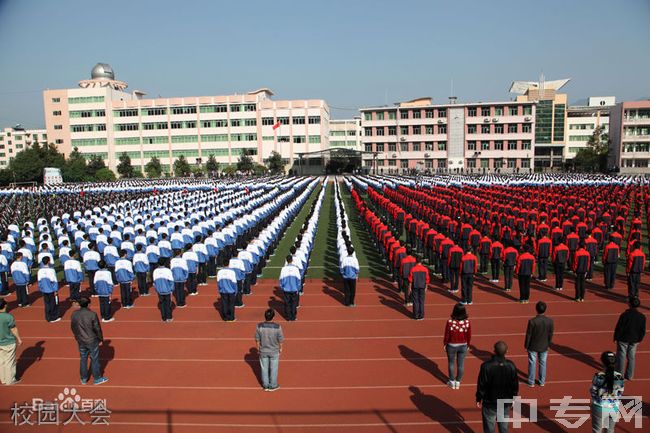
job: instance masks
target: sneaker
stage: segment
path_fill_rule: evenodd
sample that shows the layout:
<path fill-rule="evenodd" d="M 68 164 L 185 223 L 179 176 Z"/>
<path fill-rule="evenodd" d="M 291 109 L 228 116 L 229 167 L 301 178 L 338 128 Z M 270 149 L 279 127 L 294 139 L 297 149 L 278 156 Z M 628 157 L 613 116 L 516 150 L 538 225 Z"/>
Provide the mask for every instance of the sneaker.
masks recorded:
<path fill-rule="evenodd" d="M 14 379 L 10 384 L 9 382 L 8 386 L 15 385 L 21 382 L 21 379 Z"/>
<path fill-rule="evenodd" d="M 100 385 L 108 381 L 108 378 L 104 377 L 100 377 L 99 379 L 95 379 L 93 383 L 95 385 Z"/>
<path fill-rule="evenodd" d="M 55 323 L 61 321 L 61 317 L 59 317 L 55 319 L 51 321 L 49 322 L 51 323 Z"/>
<path fill-rule="evenodd" d="M 236 322 L 237 319 L 235 317 L 234 319 L 228 320 L 225 321 L 227 322 Z"/>
<path fill-rule="evenodd" d="M 455 388 L 455 381 L 449 380 L 447 383 L 448 386 L 453 389 Z"/>
<path fill-rule="evenodd" d="M 139 295 L 145 297 L 150 296 L 150 293 L 143 293 Z"/>
<path fill-rule="evenodd" d="M 81 379 L 80 382 L 82 385 L 86 385 L 88 380 L 89 379 Z"/>
<path fill-rule="evenodd" d="M 467 305 L 467 302 L 463 301 L 461 301 L 460 304 L 463 305 Z"/>
<path fill-rule="evenodd" d="M 269 392 L 272 390 L 268 387 L 263 387 L 263 389 L 265 392 Z"/>
<path fill-rule="evenodd" d="M 473 305 L 473 301 L 472 303 L 471 301 L 466 304 L 468 305 Z"/>
<path fill-rule="evenodd" d="M 130 309 L 134 307 L 134 305 L 127 305 L 122 308 L 126 309 Z"/>
<path fill-rule="evenodd" d="M 173 318 L 169 318 L 171 319 L 166 319 L 165 322 L 173 322 Z"/>
<path fill-rule="evenodd" d="M 182 304 L 184 305 L 177 305 L 177 308 L 186 308 L 187 306 L 187 304 Z"/>
<path fill-rule="evenodd" d="M 268 388 L 268 391 L 272 392 L 277 390 L 281 388 L 280 387 L 278 384 L 277 386 Z"/>
<path fill-rule="evenodd" d="M 239 305 L 237 306 L 236 304 L 235 308 L 241 308 L 245 307 L 245 304 L 241 304 L 243 305 Z"/>
<path fill-rule="evenodd" d="M 102 321 L 107 323 L 109 322 L 113 322 L 115 319 L 116 318 L 112 317 L 108 319 L 103 320 L 105 319 L 102 319 Z"/>
<path fill-rule="evenodd" d="M 411 302 L 407 302 L 405 305 L 408 307 L 409 306 L 413 306 L 413 303 Z"/>
<path fill-rule="evenodd" d="M 534 388 L 535 386 L 535 384 L 527 383 L 527 386 L 530 388 Z"/>
<path fill-rule="evenodd" d="M 544 383 L 540 383 L 539 385 L 540 387 L 544 387 L 546 385 Z"/>
<path fill-rule="evenodd" d="M 460 387 L 460 383 L 461 385 L 460 381 L 455 381 L 455 389 L 459 389 Z"/>
<path fill-rule="evenodd" d="M 194 293 L 189 293 L 189 296 L 197 296 L 198 294 L 198 292 L 192 292 Z"/>

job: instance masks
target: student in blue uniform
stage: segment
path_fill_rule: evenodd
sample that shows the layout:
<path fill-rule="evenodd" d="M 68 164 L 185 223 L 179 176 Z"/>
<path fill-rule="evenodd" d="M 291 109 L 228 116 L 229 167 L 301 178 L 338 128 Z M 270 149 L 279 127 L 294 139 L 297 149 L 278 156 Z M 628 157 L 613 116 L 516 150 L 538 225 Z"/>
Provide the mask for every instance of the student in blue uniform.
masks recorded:
<path fill-rule="evenodd" d="M 29 307 L 30 305 L 28 297 L 28 286 L 30 283 L 30 271 L 27 263 L 21 251 L 15 252 L 15 259 L 10 268 L 12 278 L 14 283 L 19 307 Z"/>
<path fill-rule="evenodd" d="M 185 292 L 185 285 L 189 274 L 187 261 L 182 256 L 182 252 L 180 249 L 175 251 L 174 258 L 171 259 L 170 265 L 174 283 L 174 295 L 177 307 L 182 308 L 186 307 Z"/>
<path fill-rule="evenodd" d="M 61 321 L 59 310 L 58 295 L 58 282 L 55 270 L 51 265 L 50 258 L 51 257 L 47 256 L 43 258 L 42 266 L 38 271 L 37 277 L 39 290 L 43 293 L 43 296 L 45 308 L 45 317 L 47 321 L 51 323 Z"/>
<path fill-rule="evenodd" d="M 222 317 L 224 321 L 229 322 L 235 321 L 235 300 L 238 292 L 237 283 L 237 278 L 235 270 L 227 267 L 219 270 L 217 274 L 217 284 L 221 299 L 221 307 Z"/>
<path fill-rule="evenodd" d="M 153 282 L 156 292 L 158 293 L 162 320 L 165 322 L 173 322 L 172 313 L 171 293 L 172 293 L 174 286 L 174 281 L 171 270 L 169 268 L 158 266 L 154 271 L 153 276 L 154 280 Z"/>
<path fill-rule="evenodd" d="M 134 277 L 134 273 L 132 263 L 127 257 L 128 254 L 126 250 L 120 250 L 120 257 L 115 264 L 115 272 L 116 280 L 120 286 L 120 293 L 122 306 L 126 309 L 129 309 L 133 307 L 132 292 L 132 284 Z"/>
<path fill-rule="evenodd" d="M 287 264 L 282 268 L 279 281 L 281 290 L 283 291 L 285 300 L 285 316 L 288 321 L 295 321 L 296 319 L 298 298 L 298 292 L 301 286 L 301 277 L 300 270 L 293 263 L 293 256 L 288 255 L 286 259 Z"/>
<path fill-rule="evenodd" d="M 102 260 L 99 264 L 99 268 L 94 277 L 95 290 L 99 298 L 100 306 L 100 313 L 102 318 L 102 322 L 111 322 L 115 319 L 112 317 L 110 304 L 113 291 L 113 281 L 111 273 L 107 268 L 106 263 Z"/>
<path fill-rule="evenodd" d="M 148 296 L 147 274 L 149 271 L 149 263 L 148 258 L 144 251 L 143 245 L 139 243 L 136 247 L 136 252 L 133 257 L 133 266 L 137 281 L 139 294 L 142 296 Z"/>
<path fill-rule="evenodd" d="M 72 251 L 69 258 L 64 265 L 64 272 L 65 278 L 70 290 L 70 299 L 73 301 L 78 301 L 80 297 L 80 285 L 83 280 L 84 276 L 82 271 L 81 264 L 77 259 L 77 253 Z"/>

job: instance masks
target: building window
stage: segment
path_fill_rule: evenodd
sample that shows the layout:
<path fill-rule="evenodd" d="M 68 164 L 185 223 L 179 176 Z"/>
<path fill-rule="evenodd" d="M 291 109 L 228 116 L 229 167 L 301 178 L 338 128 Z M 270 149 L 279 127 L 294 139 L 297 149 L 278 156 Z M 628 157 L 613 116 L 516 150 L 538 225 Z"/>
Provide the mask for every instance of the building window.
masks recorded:
<path fill-rule="evenodd" d="M 376 151 L 379 152 L 384 152 L 385 146 L 383 143 L 379 143 L 377 144 L 376 145 Z"/>
<path fill-rule="evenodd" d="M 495 116 L 503 116 L 504 111 L 504 107 L 500 106 L 496 106 L 498 107 L 495 107 Z"/>
<path fill-rule="evenodd" d="M 525 133 L 530 133 L 531 131 L 531 125 L 529 124 L 523 124 L 522 127 L 522 132 Z"/>
<path fill-rule="evenodd" d="M 401 126 L 400 129 L 400 134 L 403 135 L 408 135 L 408 127 L 406 126 Z"/>
<path fill-rule="evenodd" d="M 430 119 L 434 117 L 434 113 L 432 109 L 428 109 L 426 110 L 425 111 L 425 117 Z"/>
<path fill-rule="evenodd" d="M 321 122 L 321 117 L 319 116 L 309 116 L 308 119 L 308 123 L 311 124 L 320 124 Z"/>
<path fill-rule="evenodd" d="M 405 152 L 408 151 L 408 143 L 400 143 L 400 150 L 401 152 Z"/>
<path fill-rule="evenodd" d="M 434 133 L 434 130 L 433 125 L 426 125 L 425 128 L 425 133 L 428 135 L 430 135 Z"/>
<path fill-rule="evenodd" d="M 530 160 L 528 159 L 522 159 L 521 162 L 521 167 L 524 168 L 530 168 Z"/>
<path fill-rule="evenodd" d="M 421 133 L 421 126 L 413 126 L 413 134 L 416 135 L 420 135 Z"/>
<path fill-rule="evenodd" d="M 495 150 L 499 150 L 502 151 L 503 149 L 503 141 L 496 141 L 494 142 L 495 148 Z"/>
<path fill-rule="evenodd" d="M 372 119 L 372 114 L 371 112 L 368 112 L 364 113 L 364 120 L 367 121 L 371 121 Z"/>
<path fill-rule="evenodd" d="M 384 120 L 384 113 L 382 112 L 377 112 L 376 115 L 376 120 Z"/>
<path fill-rule="evenodd" d="M 54 129 L 57 130 L 62 130 L 62 125 L 54 125 Z"/>
<path fill-rule="evenodd" d="M 518 114 L 518 107 L 516 106 L 510 106 L 509 108 L 509 112 L 510 116 L 517 116 Z"/>
<path fill-rule="evenodd" d="M 445 125 L 439 125 L 438 128 L 438 134 L 446 134 L 447 132 L 447 126 Z"/>
<path fill-rule="evenodd" d="M 388 151 L 391 152 L 396 152 L 396 143 L 389 143 L 388 146 Z"/>
<path fill-rule="evenodd" d="M 476 132 L 476 125 L 468 125 L 467 133 L 470 134 L 475 134 Z"/>
<path fill-rule="evenodd" d="M 438 150 L 441 151 L 446 151 L 447 149 L 447 145 L 446 141 L 440 141 L 442 142 L 438 142 Z"/>
<path fill-rule="evenodd" d="M 400 111 L 400 118 L 403 119 L 407 119 L 409 118 L 408 111 Z"/>
<path fill-rule="evenodd" d="M 467 162 L 467 167 L 470 168 L 476 168 L 476 160 L 474 159 L 468 159 Z"/>
<path fill-rule="evenodd" d="M 476 117 L 477 113 L 477 108 L 475 107 L 468 107 L 468 117 Z"/>
<path fill-rule="evenodd" d="M 433 151 L 434 149 L 433 142 L 425 142 L 425 151 Z"/>
<path fill-rule="evenodd" d="M 395 120 L 396 118 L 396 112 L 392 111 L 388 113 L 388 116 L 389 120 Z"/>
<path fill-rule="evenodd" d="M 413 113 L 413 118 L 418 119 L 422 118 L 421 117 L 421 110 L 414 110 Z"/>
<path fill-rule="evenodd" d="M 482 159 L 480 160 L 481 168 L 489 168 L 489 159 Z"/>
<path fill-rule="evenodd" d="M 293 117 L 292 119 L 292 123 L 295 125 L 301 125 L 306 123 L 305 121 L 305 117 L 299 116 L 301 117 Z"/>
<path fill-rule="evenodd" d="M 249 119 L 244 119 L 244 126 L 256 126 L 257 124 L 257 122 L 255 118 L 247 118 Z"/>
<path fill-rule="evenodd" d="M 388 135 L 391 136 L 395 136 L 396 134 L 396 127 L 394 126 L 389 126 L 388 129 Z"/>
<path fill-rule="evenodd" d="M 201 106 L 200 108 L 200 112 L 203 113 L 227 112 L 227 105 L 223 104 L 219 105 L 213 105 Z"/>
<path fill-rule="evenodd" d="M 167 115 L 167 109 L 162 107 L 158 107 L 156 108 L 145 108 L 141 109 L 141 115 L 144 116 Z"/>
<path fill-rule="evenodd" d="M 262 120 L 262 125 L 268 126 L 275 125 L 273 117 L 263 117 Z"/>
<path fill-rule="evenodd" d="M 523 107 L 523 114 L 528 116 L 532 115 L 532 106 L 528 105 L 527 105 Z"/>
<path fill-rule="evenodd" d="M 503 125 L 499 124 L 496 124 L 495 126 L 494 133 L 499 134 L 503 134 L 504 130 Z"/>
<path fill-rule="evenodd" d="M 476 151 L 476 141 L 468 141 L 467 144 L 467 149 L 471 151 Z"/>
<path fill-rule="evenodd" d="M 490 125 L 481 125 L 481 133 L 485 134 L 489 134 L 490 132 Z"/>
<path fill-rule="evenodd" d="M 365 151 L 368 152 L 372 152 L 372 143 L 365 143 L 364 146 Z"/>
<path fill-rule="evenodd" d="M 508 133 L 517 133 L 517 124 L 509 124 L 508 127 Z"/>
<path fill-rule="evenodd" d="M 126 109 L 122 110 L 114 110 L 114 116 L 117 117 L 137 117 L 138 115 L 138 110 L 136 109 Z"/>
<path fill-rule="evenodd" d="M 57 111 L 53 111 L 53 116 L 61 116 L 61 112 L 62 113 L 60 110 L 55 110 Z"/>
<path fill-rule="evenodd" d="M 237 104 L 233 104 L 229 105 L 230 112 L 240 112 L 241 110 L 241 105 Z"/>
<path fill-rule="evenodd" d="M 497 169 L 501 169 L 503 166 L 503 160 L 501 159 L 495 159 L 494 162 L 494 168 Z"/>
<path fill-rule="evenodd" d="M 403 159 L 401 160 L 400 161 L 400 167 L 403 168 L 408 168 L 408 161 L 407 159 Z"/>
<path fill-rule="evenodd" d="M 397 161 L 394 159 L 389 159 L 388 162 L 388 166 L 393 166 L 394 168 L 397 164 Z"/>
<path fill-rule="evenodd" d="M 289 117 L 278 117 L 277 120 L 281 125 L 289 125 Z"/>
<path fill-rule="evenodd" d="M 243 119 L 231 119 L 230 122 L 230 126 L 233 127 L 241 127 L 242 125 Z"/>
<path fill-rule="evenodd" d="M 63 140 L 61 139 L 56 139 L 55 142 L 55 144 L 63 144 Z"/>
<path fill-rule="evenodd" d="M 531 150 L 531 142 L 527 140 L 523 140 L 525 141 L 522 141 L 522 149 L 525 150 Z"/>
<path fill-rule="evenodd" d="M 310 135 L 309 138 L 309 143 L 312 144 L 317 144 L 321 142 L 321 138 L 320 135 Z"/>
<path fill-rule="evenodd" d="M 384 136 L 384 131 L 385 133 L 384 127 L 377 127 L 376 130 L 376 135 L 379 136 Z"/>
<path fill-rule="evenodd" d="M 117 131 L 134 131 L 139 130 L 139 124 L 137 123 L 128 123 L 126 124 L 118 124 L 114 125 L 114 130 Z"/>
<path fill-rule="evenodd" d="M 446 159 L 438 159 L 438 168 L 442 168 L 442 169 L 446 168 Z"/>
<path fill-rule="evenodd" d="M 490 115 L 490 107 L 481 107 L 481 116 L 485 117 L 489 117 Z"/>
<path fill-rule="evenodd" d="M 511 169 L 515 168 L 516 166 L 516 159 L 508 159 L 507 162 L 507 167 Z"/>
<path fill-rule="evenodd" d="M 68 98 L 68 103 L 70 104 L 83 103 L 103 103 L 104 101 L 104 96 L 90 96 L 88 97 L 74 97 Z"/>
<path fill-rule="evenodd" d="M 249 104 L 244 104 L 244 111 L 247 112 L 252 112 L 256 111 L 256 104 L 255 104 L 247 103 Z"/>
<path fill-rule="evenodd" d="M 372 136 L 372 128 L 370 127 L 366 127 L 364 128 L 365 132 L 365 136 Z"/>
<path fill-rule="evenodd" d="M 421 143 L 413 143 L 412 146 L 412 150 L 417 152 L 421 151 Z"/>
<path fill-rule="evenodd" d="M 60 103 L 60 98 L 52 98 L 52 103 Z"/>
<path fill-rule="evenodd" d="M 482 141 L 481 144 L 481 150 L 490 150 L 489 141 Z"/>
<path fill-rule="evenodd" d="M 517 150 L 517 142 L 515 141 L 508 141 L 508 150 Z"/>

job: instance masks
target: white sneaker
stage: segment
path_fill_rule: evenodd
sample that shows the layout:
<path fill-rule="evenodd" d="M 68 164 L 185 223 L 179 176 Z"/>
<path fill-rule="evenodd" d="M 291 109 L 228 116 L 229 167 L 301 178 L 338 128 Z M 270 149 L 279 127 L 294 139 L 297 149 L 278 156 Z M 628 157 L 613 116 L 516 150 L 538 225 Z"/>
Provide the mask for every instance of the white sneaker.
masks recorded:
<path fill-rule="evenodd" d="M 460 381 L 455 381 L 454 386 L 455 384 L 454 389 L 459 389 L 460 387 Z"/>
<path fill-rule="evenodd" d="M 451 380 L 447 382 L 447 384 L 450 388 L 455 389 L 455 381 L 451 381 Z"/>

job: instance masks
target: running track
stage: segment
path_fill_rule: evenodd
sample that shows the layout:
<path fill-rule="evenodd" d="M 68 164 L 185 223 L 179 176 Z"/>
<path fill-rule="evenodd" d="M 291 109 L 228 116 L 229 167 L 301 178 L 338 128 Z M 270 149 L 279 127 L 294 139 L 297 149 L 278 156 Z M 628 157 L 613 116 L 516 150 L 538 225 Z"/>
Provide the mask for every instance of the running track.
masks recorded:
<path fill-rule="evenodd" d="M 567 299 L 573 290 L 570 278 L 561 293 L 533 284 L 532 304 L 520 305 L 512 297 L 479 277 L 475 285 L 475 304 L 469 308 L 474 334 L 461 389 L 454 392 L 445 386 L 447 367 L 442 345 L 443 328 L 454 301 L 436 282 L 426 296 L 426 320 L 417 322 L 410 319 L 391 283 L 370 279 L 359 281 L 356 309 L 342 307 L 340 288 L 322 280 L 308 280 L 296 323 L 288 323 L 279 317 L 287 339 L 280 366 L 280 390 L 274 393 L 262 392 L 257 377 L 257 357 L 253 338 L 255 326 L 267 306 L 282 308 L 274 280 L 260 280 L 250 296 L 245 297 L 245 308 L 237 310 L 237 323 L 223 323 L 215 310 L 216 282 L 200 288 L 200 296 L 188 297 L 188 308 L 174 310 L 174 323 L 161 323 L 155 296 L 137 299 L 134 310 L 117 310 L 115 322 L 102 324 L 106 341 L 100 355 L 110 381 L 102 386 L 78 385 L 78 351 L 69 330 L 71 310 L 66 310 L 62 322 L 51 324 L 44 322 L 42 300 L 38 298 L 31 309 L 13 310 L 24 342 L 19 349 L 19 372 L 24 372 L 22 384 L 1 389 L 1 432 L 30 431 L 193 432 L 281 431 L 286 432 L 464 432 L 481 431 L 480 412 L 474 404 L 475 382 L 481 358 L 487 357 L 495 340 L 502 338 L 510 344 L 510 356 L 523 374 L 527 367 L 523 341 L 527 319 L 534 314 L 534 301 L 542 299 L 549 303 L 549 315 L 555 319 L 556 336 L 549 360 L 547 387 L 530 389 L 523 384 L 520 393 L 524 398 L 539 398 L 538 425 L 524 425 L 522 432 L 560 432 L 566 429 L 550 418 L 549 399 L 568 395 L 587 399 L 590 380 L 602 350 L 613 348 L 612 330 L 623 307 L 625 287 L 620 280 L 614 293 L 604 293 L 594 286 L 588 286 L 587 302 L 579 305 Z M 10 419 L 12 404 L 38 398 L 51 400 L 66 387 L 75 387 L 82 398 L 105 398 L 112 413 L 109 426 L 15 427 Z M 650 395 L 650 351 L 645 343 L 638 349 L 636 379 L 626 384 L 626 395 Z M 642 302 L 648 304 L 650 286 L 642 285 Z M 623 424 L 620 431 L 635 432 L 632 424 Z M 582 429 L 565 431 L 590 431 L 585 424 Z"/>

